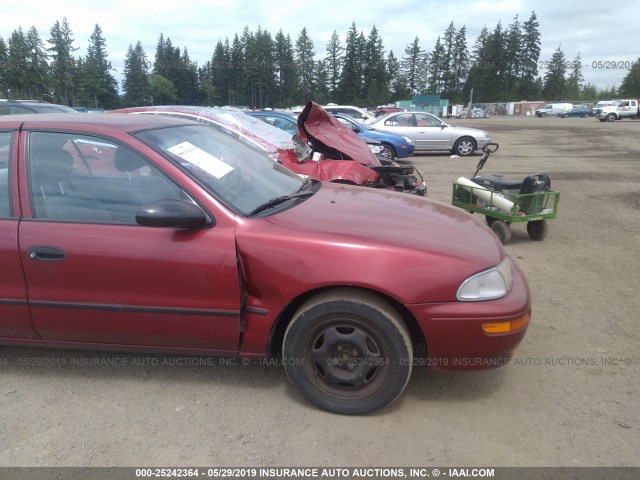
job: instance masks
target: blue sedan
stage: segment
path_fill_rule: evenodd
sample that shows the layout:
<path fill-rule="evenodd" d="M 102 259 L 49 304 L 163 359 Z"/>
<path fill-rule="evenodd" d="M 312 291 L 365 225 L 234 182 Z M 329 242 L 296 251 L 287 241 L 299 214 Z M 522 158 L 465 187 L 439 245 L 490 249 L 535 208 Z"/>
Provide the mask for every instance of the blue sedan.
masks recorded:
<path fill-rule="evenodd" d="M 583 107 L 577 107 L 564 112 L 557 115 L 561 118 L 570 117 L 579 117 L 584 118 L 589 116 L 593 116 L 594 114 L 591 108 Z"/>
<path fill-rule="evenodd" d="M 297 134 L 297 122 L 295 118 L 285 113 L 273 111 L 247 111 L 246 114 L 257 118 L 292 135 Z"/>
<path fill-rule="evenodd" d="M 336 113 L 334 116 L 358 135 L 363 138 L 375 139 L 381 142 L 384 149 L 383 156 L 391 161 L 397 158 L 408 158 L 414 154 L 415 146 L 410 138 L 400 135 L 377 130 L 368 125 L 359 122 L 348 115 Z"/>

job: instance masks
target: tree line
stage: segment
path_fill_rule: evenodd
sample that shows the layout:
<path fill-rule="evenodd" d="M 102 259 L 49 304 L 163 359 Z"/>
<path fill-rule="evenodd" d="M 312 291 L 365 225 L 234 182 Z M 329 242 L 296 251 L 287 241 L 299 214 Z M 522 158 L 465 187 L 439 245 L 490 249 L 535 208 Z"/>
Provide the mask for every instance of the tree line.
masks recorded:
<path fill-rule="evenodd" d="M 316 56 L 315 47 L 305 26 L 294 39 L 280 30 L 274 35 L 259 26 L 255 32 L 246 27 L 241 33 L 217 42 L 210 59 L 200 66 L 190 58 L 186 47 L 179 48 L 161 33 L 151 62 L 140 41 L 128 48 L 125 58 L 122 86 L 116 81 L 101 28 L 97 23 L 90 37 L 86 55 L 74 57 L 75 39 L 66 18 L 55 22 L 45 43 L 34 26 L 25 33 L 20 26 L 6 40 L 0 37 L 0 98 L 35 99 L 73 106 L 84 106 L 110 109 L 122 106 L 137 106 L 153 104 L 240 105 L 256 108 L 269 107 L 284 108 L 303 103 L 310 99 L 322 104 L 330 102 L 371 106 L 385 104 L 417 95 L 439 95 L 453 103 L 510 101 L 527 100 L 594 99 L 640 95 L 640 59 L 633 64 L 618 90 L 614 86 L 602 91 L 584 81 L 580 53 L 569 63 L 560 45 L 549 61 L 540 61 L 541 44 L 540 25 L 534 11 L 523 23 L 517 14 L 506 28 L 499 21 L 492 31 L 484 27 L 469 51 L 465 25 L 458 28 L 451 22 L 430 51 L 424 51 L 417 36 L 406 47 L 401 57 L 384 49 L 383 40 L 375 26 L 366 34 L 353 22 L 346 33 L 344 43 L 334 30 L 321 58 Z M 539 69 L 546 69 L 545 77 L 539 76 Z"/>

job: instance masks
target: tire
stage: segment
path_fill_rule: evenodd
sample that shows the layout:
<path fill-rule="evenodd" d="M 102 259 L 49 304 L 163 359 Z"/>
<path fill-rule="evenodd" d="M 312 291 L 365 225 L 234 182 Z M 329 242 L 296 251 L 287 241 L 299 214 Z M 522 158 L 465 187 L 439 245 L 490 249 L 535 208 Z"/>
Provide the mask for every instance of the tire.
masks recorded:
<path fill-rule="evenodd" d="M 541 113 L 540 116 L 542 118 L 546 117 L 546 113 Z"/>
<path fill-rule="evenodd" d="M 475 140 L 470 137 L 460 137 L 455 143 L 453 149 L 453 153 L 462 156 L 469 156 L 473 154 L 477 147 Z"/>
<path fill-rule="evenodd" d="M 505 222 L 501 220 L 495 219 L 490 225 L 491 230 L 494 232 L 502 244 L 505 245 L 509 243 L 511 239 L 511 230 L 509 225 Z"/>
<path fill-rule="evenodd" d="M 616 118 L 615 114 L 609 114 L 605 116 L 605 121 L 610 122 L 612 122 L 616 120 Z"/>
<path fill-rule="evenodd" d="M 544 239 L 547 235 L 548 231 L 548 222 L 545 220 L 540 220 L 536 221 L 531 221 L 527 222 L 527 231 L 530 238 L 534 240 L 540 241 Z"/>
<path fill-rule="evenodd" d="M 410 377 L 413 361 L 413 348 L 409 333 L 398 312 L 385 301 L 370 293 L 351 289 L 338 289 L 321 293 L 303 304 L 295 314 L 285 333 L 283 343 L 283 360 L 288 378 L 293 386 L 303 398 L 321 409 L 340 414 L 362 415 L 374 412 L 389 405 L 398 398 L 405 388 Z"/>
<path fill-rule="evenodd" d="M 492 216 L 485 215 L 486 223 L 490 226 L 493 222 L 497 220 L 495 217 L 490 217 Z"/>
<path fill-rule="evenodd" d="M 395 150 L 394 149 L 391 145 L 384 143 L 381 145 L 383 146 L 383 150 L 382 155 L 386 158 L 391 161 L 395 160 L 396 156 Z"/>

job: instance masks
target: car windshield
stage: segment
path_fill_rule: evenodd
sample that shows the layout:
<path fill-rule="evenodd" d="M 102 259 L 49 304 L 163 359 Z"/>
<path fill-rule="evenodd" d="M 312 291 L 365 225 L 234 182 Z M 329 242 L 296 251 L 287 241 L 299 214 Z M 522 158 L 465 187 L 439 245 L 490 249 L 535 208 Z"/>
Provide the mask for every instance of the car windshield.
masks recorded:
<path fill-rule="evenodd" d="M 236 140 L 207 126 L 194 125 L 167 128 L 137 132 L 135 136 L 173 162 L 231 210 L 242 215 L 249 215 L 259 207 L 275 198 L 298 194 L 305 185 L 302 178 L 264 155 Z"/>

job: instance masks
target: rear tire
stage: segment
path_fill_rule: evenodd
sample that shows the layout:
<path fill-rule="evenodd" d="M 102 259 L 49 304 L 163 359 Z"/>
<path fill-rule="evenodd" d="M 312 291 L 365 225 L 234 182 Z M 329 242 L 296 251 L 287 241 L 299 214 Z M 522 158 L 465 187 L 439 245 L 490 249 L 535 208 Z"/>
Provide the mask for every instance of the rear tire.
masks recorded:
<path fill-rule="evenodd" d="M 491 230 L 494 232 L 502 244 L 505 245 L 509 243 L 511 239 L 511 230 L 509 225 L 505 222 L 501 220 L 495 219 L 490 225 Z"/>
<path fill-rule="evenodd" d="M 287 375 L 294 388 L 309 402 L 325 410 L 339 414 L 364 415 L 384 408 L 397 399 L 403 391 L 410 377 L 413 363 L 413 347 L 409 333 L 398 312 L 388 303 L 372 293 L 351 289 L 337 289 L 321 293 L 304 303 L 295 314 L 284 335 L 283 348 L 283 359 Z"/>
<path fill-rule="evenodd" d="M 527 222 L 527 231 L 530 238 L 534 240 L 540 241 L 544 239 L 547 235 L 548 231 L 548 222 L 545 220 L 540 220 L 536 221 L 531 221 Z"/>

